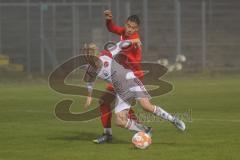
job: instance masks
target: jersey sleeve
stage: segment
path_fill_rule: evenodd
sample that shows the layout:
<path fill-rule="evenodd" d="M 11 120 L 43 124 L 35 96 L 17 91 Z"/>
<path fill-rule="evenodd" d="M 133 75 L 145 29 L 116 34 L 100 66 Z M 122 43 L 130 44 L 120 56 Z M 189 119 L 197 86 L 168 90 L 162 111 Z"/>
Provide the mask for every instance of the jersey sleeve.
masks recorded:
<path fill-rule="evenodd" d="M 117 26 L 112 20 L 106 20 L 106 25 L 108 30 L 113 33 L 120 35 L 122 35 L 125 29 L 124 28 L 124 27 Z"/>

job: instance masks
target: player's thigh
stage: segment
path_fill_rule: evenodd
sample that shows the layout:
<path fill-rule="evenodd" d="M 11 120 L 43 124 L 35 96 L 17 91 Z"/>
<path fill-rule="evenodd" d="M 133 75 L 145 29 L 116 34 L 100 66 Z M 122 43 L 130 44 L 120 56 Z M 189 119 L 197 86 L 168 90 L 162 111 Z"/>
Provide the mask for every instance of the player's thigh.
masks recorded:
<path fill-rule="evenodd" d="M 128 118 L 129 109 L 124 109 L 126 110 L 123 110 L 114 114 L 116 114 L 116 123 L 118 126 L 122 126 L 123 127 L 127 124 Z"/>
<path fill-rule="evenodd" d="M 151 112 L 153 112 L 155 107 L 150 101 L 149 98 L 141 98 L 137 99 L 137 100 L 140 104 L 144 110 Z"/>
<path fill-rule="evenodd" d="M 116 95 L 115 111 L 115 115 L 116 114 L 124 110 L 129 110 L 131 108 L 131 104 L 126 101 L 122 100 L 122 98 L 118 95 Z"/>

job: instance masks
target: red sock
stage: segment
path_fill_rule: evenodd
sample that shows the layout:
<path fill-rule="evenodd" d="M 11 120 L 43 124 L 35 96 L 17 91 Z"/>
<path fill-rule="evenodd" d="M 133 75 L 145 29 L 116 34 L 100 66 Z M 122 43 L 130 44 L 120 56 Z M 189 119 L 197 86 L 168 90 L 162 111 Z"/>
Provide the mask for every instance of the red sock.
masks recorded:
<path fill-rule="evenodd" d="M 111 122 L 112 114 L 110 106 L 104 103 L 102 104 L 101 104 L 100 108 L 101 116 L 101 120 L 103 128 L 111 128 Z"/>
<path fill-rule="evenodd" d="M 104 103 L 105 100 L 105 103 L 107 98 L 111 103 L 111 99 L 105 95 L 104 94 L 101 98 L 101 100 L 104 102 L 100 105 L 101 119 L 101 120 L 103 128 L 111 128 L 111 123 L 112 113 L 110 104 Z M 133 110 L 130 108 L 128 115 L 128 118 L 132 120 L 134 120 L 138 122 L 139 122 L 138 119 L 135 114 Z M 113 92 L 114 92 L 114 90 L 111 84 L 110 83 L 107 87 L 107 90 Z"/>

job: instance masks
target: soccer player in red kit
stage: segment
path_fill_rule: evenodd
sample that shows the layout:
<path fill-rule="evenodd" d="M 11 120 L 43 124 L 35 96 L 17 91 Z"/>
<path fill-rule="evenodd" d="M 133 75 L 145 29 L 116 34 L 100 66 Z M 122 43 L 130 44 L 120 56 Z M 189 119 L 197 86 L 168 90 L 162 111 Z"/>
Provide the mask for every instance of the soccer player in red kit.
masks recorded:
<path fill-rule="evenodd" d="M 130 68 L 139 79 L 142 79 L 143 75 L 143 73 L 141 70 L 140 64 L 142 59 L 141 50 L 142 52 L 140 37 L 138 33 L 140 22 L 139 17 L 136 15 L 132 15 L 128 17 L 125 23 L 125 26 L 123 27 L 118 26 L 113 22 L 112 17 L 112 12 L 109 10 L 104 11 L 104 12 L 106 20 L 106 24 L 107 28 L 110 32 L 114 33 L 120 36 L 120 40 L 130 40 L 134 43 L 133 47 L 132 47 L 125 52 L 123 53 L 127 58 L 125 63 L 127 63 Z M 101 98 L 102 102 L 100 102 L 101 121 L 104 129 L 104 133 L 102 135 L 92 141 L 99 144 L 113 140 L 112 139 L 112 135 L 111 122 L 112 114 L 111 109 L 112 111 L 110 104 L 104 102 L 111 102 L 105 93 Z M 114 93 L 114 90 L 112 84 L 108 84 L 106 88 L 107 91 L 110 92 Z M 136 117 L 134 114 L 133 110 L 129 109 L 129 118 L 131 119 L 135 119 L 136 121 Z"/>

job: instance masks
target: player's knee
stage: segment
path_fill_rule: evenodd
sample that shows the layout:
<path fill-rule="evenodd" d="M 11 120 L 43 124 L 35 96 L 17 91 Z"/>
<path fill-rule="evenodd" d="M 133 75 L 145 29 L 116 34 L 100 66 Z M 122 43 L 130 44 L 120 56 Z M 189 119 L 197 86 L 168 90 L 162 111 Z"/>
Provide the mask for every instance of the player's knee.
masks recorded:
<path fill-rule="evenodd" d="M 116 121 L 115 122 L 117 126 L 124 128 L 126 125 L 127 121 L 127 117 L 125 112 L 123 113 L 119 112 L 121 113 L 117 113 L 116 116 Z"/>
<path fill-rule="evenodd" d="M 142 107 L 145 111 L 152 112 L 154 108 L 154 107 L 148 99 L 140 99 L 139 101 Z"/>

